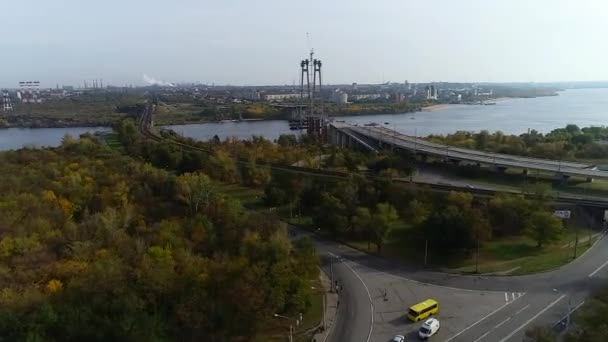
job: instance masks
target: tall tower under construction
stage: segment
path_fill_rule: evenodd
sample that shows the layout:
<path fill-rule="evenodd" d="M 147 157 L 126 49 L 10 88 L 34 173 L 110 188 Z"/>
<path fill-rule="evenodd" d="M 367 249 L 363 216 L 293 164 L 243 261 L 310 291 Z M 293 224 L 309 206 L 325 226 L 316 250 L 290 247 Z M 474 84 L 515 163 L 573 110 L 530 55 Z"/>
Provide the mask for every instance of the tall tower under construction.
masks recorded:
<path fill-rule="evenodd" d="M 322 92 L 322 63 L 319 59 L 314 59 L 314 50 L 311 50 L 309 58 L 301 61 L 300 66 L 301 70 L 300 91 L 300 96 L 302 103 L 298 110 L 301 122 L 303 122 L 308 134 L 317 136 L 323 139 L 325 135 L 326 127 L 328 120 L 324 113 Z M 312 67 L 312 80 L 310 73 Z"/>

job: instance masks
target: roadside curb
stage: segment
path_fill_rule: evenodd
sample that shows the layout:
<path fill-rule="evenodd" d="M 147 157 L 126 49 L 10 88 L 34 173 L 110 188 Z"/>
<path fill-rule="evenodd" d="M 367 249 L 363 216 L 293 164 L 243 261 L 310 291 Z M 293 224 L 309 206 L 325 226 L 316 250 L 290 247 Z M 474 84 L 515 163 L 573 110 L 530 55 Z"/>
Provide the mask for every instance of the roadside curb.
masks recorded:
<path fill-rule="evenodd" d="M 331 292 L 331 281 L 325 272 L 321 269 L 320 275 L 321 283 L 323 284 L 324 292 L 324 300 L 323 317 L 318 326 L 309 330 L 315 331 L 311 339 L 314 342 L 323 342 L 327 340 L 332 331 L 337 315 L 337 310 L 338 296 L 335 292 Z"/>

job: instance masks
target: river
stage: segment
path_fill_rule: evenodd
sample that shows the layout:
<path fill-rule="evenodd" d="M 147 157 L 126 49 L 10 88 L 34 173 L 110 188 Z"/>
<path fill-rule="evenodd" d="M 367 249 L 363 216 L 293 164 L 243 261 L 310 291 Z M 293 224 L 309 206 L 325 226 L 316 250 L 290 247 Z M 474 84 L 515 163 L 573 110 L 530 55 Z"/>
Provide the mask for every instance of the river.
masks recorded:
<path fill-rule="evenodd" d="M 76 137 L 86 132 L 109 131 L 112 129 L 108 127 L 73 127 L 69 128 L 14 128 L 0 129 L 0 150 L 5 150 L 18 149 L 24 147 L 55 147 L 60 145 L 63 138 L 66 134 Z"/>
<path fill-rule="evenodd" d="M 409 135 L 425 136 L 431 134 L 446 134 L 461 130 L 472 131 L 488 130 L 492 132 L 498 130 L 508 134 L 520 134 L 532 129 L 544 133 L 571 123 L 581 126 L 601 126 L 608 125 L 608 89 L 573 89 L 562 92 L 557 96 L 522 99 L 508 99 L 499 101 L 494 105 L 483 106 L 477 105 L 449 105 L 439 109 L 414 113 L 341 117 L 345 122 L 362 124 L 375 122 Z M 274 141 L 282 134 L 292 134 L 298 131 L 290 131 L 287 121 L 277 120 L 270 120 L 165 126 L 185 136 L 200 140 L 207 140 L 218 134 L 219 138 L 235 137 L 245 139 L 254 135 L 263 136 Z M 0 129 L 0 150 L 13 149 L 25 146 L 58 146 L 65 133 L 75 136 L 87 131 L 108 130 L 108 128 L 91 127 L 87 128 L 11 129 Z"/>

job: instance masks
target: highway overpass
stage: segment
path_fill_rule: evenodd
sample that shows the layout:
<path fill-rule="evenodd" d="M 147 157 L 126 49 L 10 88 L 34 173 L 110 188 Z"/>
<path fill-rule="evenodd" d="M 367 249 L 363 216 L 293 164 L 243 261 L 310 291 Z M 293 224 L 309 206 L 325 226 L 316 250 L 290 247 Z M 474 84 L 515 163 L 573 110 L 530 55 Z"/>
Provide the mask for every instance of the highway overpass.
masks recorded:
<path fill-rule="evenodd" d="M 357 140 L 349 138 L 354 135 L 366 141 L 367 145 L 389 146 L 393 148 L 399 148 L 411 151 L 419 155 L 437 157 L 456 163 L 464 162 L 474 164 L 495 166 L 499 172 L 511 168 L 522 169 L 524 173 L 535 171 L 553 173 L 565 181 L 572 176 L 585 178 L 588 182 L 594 179 L 608 179 L 608 172 L 598 170 L 594 165 L 567 161 L 553 160 L 486 152 L 433 143 L 419 138 L 410 136 L 382 127 L 360 126 L 337 122 L 332 122 L 329 128 L 330 142 L 340 146 L 354 146 L 358 144 Z"/>

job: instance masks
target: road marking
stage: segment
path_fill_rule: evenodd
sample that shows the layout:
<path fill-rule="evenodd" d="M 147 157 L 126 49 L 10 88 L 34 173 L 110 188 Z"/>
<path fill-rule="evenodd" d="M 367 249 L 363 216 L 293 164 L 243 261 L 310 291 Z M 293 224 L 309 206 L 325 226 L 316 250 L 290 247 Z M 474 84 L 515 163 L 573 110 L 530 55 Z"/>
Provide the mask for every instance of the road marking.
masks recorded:
<path fill-rule="evenodd" d="M 339 257 L 333 253 L 329 252 L 328 253 L 335 257 L 338 257 L 342 263 L 350 269 L 353 273 L 361 282 L 366 290 L 370 302 L 371 316 L 371 321 L 370 328 L 366 342 L 369 342 L 370 339 L 372 334 L 374 321 L 374 308 L 373 303 L 370 292 L 368 288 L 368 287 L 363 280 L 355 270 L 347 263 L 342 260 L 343 259 L 347 260 L 344 258 Z"/>
<path fill-rule="evenodd" d="M 498 328 L 507 322 L 513 317 L 520 313 L 526 309 L 531 305 L 529 304 L 523 308 L 519 310 L 514 314 L 495 326 L 482 335 L 477 339 L 473 342 L 477 342 L 483 339 L 484 338 L 496 329 Z"/>
<path fill-rule="evenodd" d="M 492 332 L 492 330 L 489 330 L 473 342 L 477 342 L 481 340 L 486 337 L 486 336 Z"/>
<path fill-rule="evenodd" d="M 588 276 L 588 277 L 592 277 L 603 268 L 608 264 L 608 259 L 607 261 L 602 264 L 602 265 L 597 268 L 591 273 Z"/>
<path fill-rule="evenodd" d="M 497 329 L 498 328 L 507 322 L 513 317 L 511 316 L 507 318 L 503 321 L 495 326 L 493 329 Z"/>
<path fill-rule="evenodd" d="M 447 342 L 448 342 L 454 339 L 460 335 L 481 322 L 494 314 L 502 309 L 508 305 L 510 304 L 508 303 L 506 303 L 500 307 L 482 318 L 476 322 L 466 328 L 455 335 L 444 341 Z"/>
<path fill-rule="evenodd" d="M 527 305 L 515 313 L 514 316 L 522 312 L 527 309 L 530 305 L 529 303 L 528 305 Z"/>
<path fill-rule="evenodd" d="M 500 342 L 504 342 L 506 341 L 525 327 L 539 316 L 545 312 L 556 304 L 566 296 L 567 295 L 563 294 L 562 295 L 552 302 L 550 304 L 535 315 L 516 329 L 511 332 L 511 333 L 504 338 L 499 341 Z"/>
<path fill-rule="evenodd" d="M 514 302 L 515 298 L 515 294 L 516 293 L 512 292 L 512 299 Z"/>
<path fill-rule="evenodd" d="M 507 292 L 504 293 L 505 297 L 505 302 L 508 302 L 508 296 Z"/>

